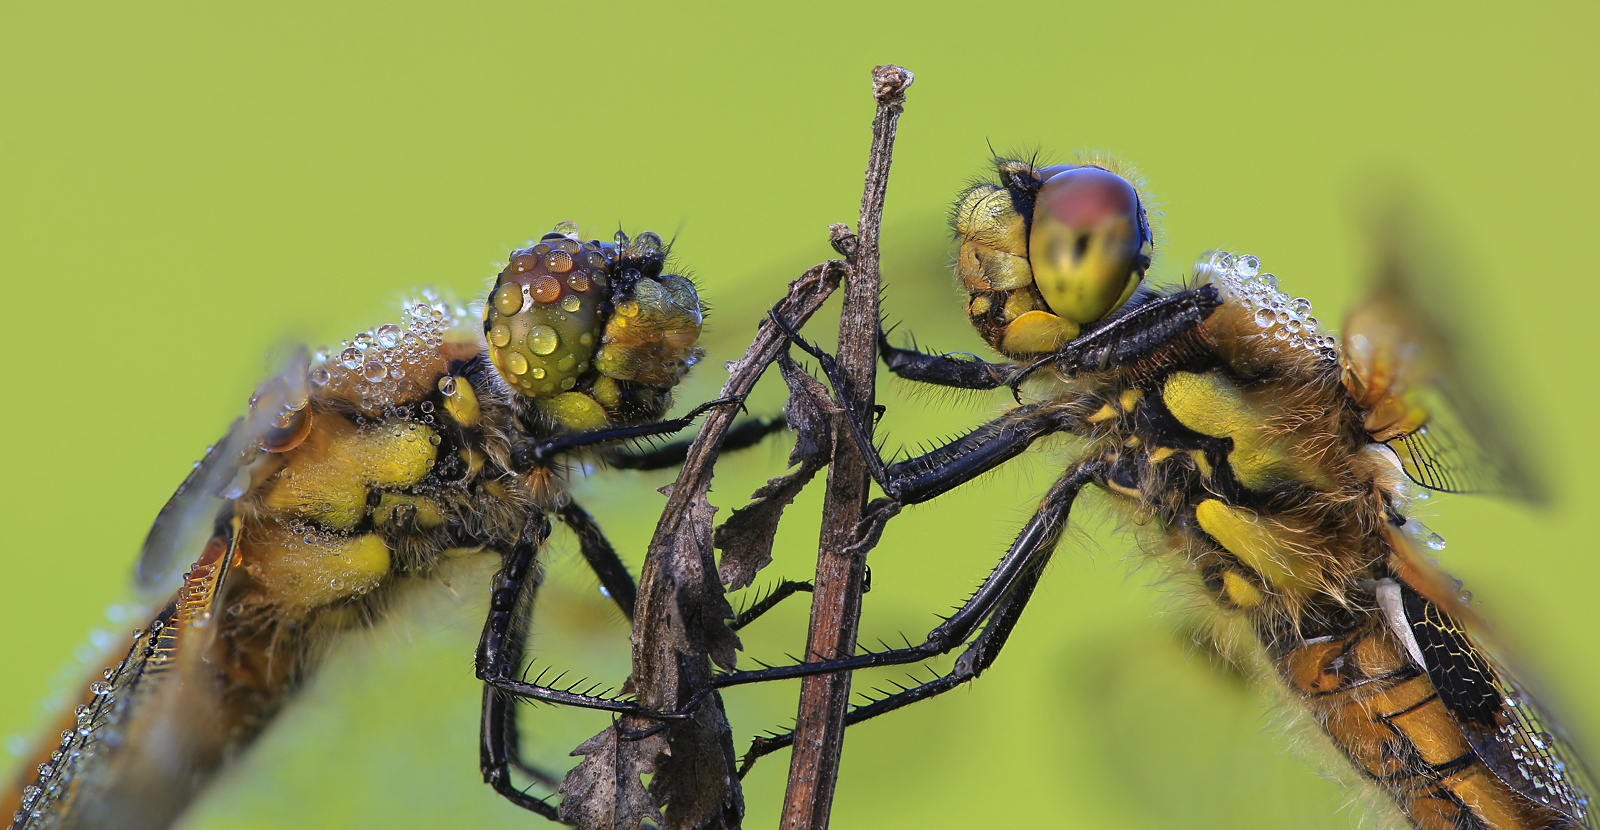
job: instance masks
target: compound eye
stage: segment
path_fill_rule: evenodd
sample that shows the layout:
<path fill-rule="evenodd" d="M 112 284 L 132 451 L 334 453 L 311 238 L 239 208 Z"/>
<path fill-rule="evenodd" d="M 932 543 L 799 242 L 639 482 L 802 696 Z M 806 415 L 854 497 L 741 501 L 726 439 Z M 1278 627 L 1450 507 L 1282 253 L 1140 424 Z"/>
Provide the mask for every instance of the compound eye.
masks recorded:
<path fill-rule="evenodd" d="M 1149 232 L 1136 190 L 1126 179 L 1101 168 L 1086 166 L 1068 169 L 1049 178 L 1037 194 L 1029 241 L 1029 258 L 1035 284 L 1053 313 L 1082 325 L 1099 320 L 1124 303 L 1137 286 L 1149 261 Z"/>

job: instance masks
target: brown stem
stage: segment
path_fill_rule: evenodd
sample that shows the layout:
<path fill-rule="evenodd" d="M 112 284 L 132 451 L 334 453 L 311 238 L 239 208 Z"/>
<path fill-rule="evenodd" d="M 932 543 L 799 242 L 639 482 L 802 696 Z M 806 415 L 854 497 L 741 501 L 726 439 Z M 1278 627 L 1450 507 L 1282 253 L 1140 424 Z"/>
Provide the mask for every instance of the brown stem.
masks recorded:
<path fill-rule="evenodd" d="M 644 563 L 635 613 L 632 684 L 642 708 L 657 711 L 677 711 L 690 695 L 709 686 L 713 676 L 708 656 L 727 669 L 732 667 L 736 640 L 724 621 L 733 615 L 722 591 L 713 557 L 711 516 L 714 511 L 706 500 L 718 451 L 739 407 L 725 405 L 707 417 L 673 486 Z M 665 827 L 739 827 L 743 811 L 730 732 L 719 698 L 714 695 L 699 706 L 689 720 L 675 722 L 652 739 L 613 741 L 617 757 L 605 759 L 610 768 L 654 772 L 650 790 L 653 802 L 666 805 Z M 795 281 L 774 311 L 798 327 L 820 307 L 849 269 L 843 261 L 833 260 L 816 265 Z M 787 347 L 786 339 L 771 320 L 764 320 L 743 358 L 733 363 L 721 397 L 745 397 L 770 363 Z M 629 716 L 613 727 L 619 735 L 650 730 L 660 722 Z"/>
<path fill-rule="evenodd" d="M 870 425 L 874 398 L 879 285 L 879 232 L 897 122 L 914 75 L 899 66 L 878 66 L 872 74 L 877 105 L 858 230 L 851 253 L 838 340 L 838 365 L 849 386 L 851 402 Z M 829 471 L 812 604 L 807 653 L 809 662 L 854 655 L 868 547 L 857 543 L 870 485 L 868 470 L 853 441 L 835 440 Z M 850 699 L 850 672 L 807 677 L 802 684 L 788 785 L 781 825 L 786 830 L 823 830 L 828 826 L 844 736 L 844 720 Z"/>

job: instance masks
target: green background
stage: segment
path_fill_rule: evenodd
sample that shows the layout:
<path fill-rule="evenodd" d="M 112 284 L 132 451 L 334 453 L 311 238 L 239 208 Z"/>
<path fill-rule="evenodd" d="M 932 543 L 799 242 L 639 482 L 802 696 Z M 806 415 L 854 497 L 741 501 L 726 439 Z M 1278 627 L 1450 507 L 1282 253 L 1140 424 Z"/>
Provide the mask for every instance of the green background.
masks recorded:
<path fill-rule="evenodd" d="M 101 659 L 86 644 L 93 631 L 134 627 L 105 609 L 127 599 L 131 562 L 151 518 L 200 452 L 238 411 L 276 342 L 336 340 L 390 319 L 403 291 L 426 282 L 476 295 L 512 247 L 569 217 L 605 237 L 618 225 L 670 235 L 716 309 L 705 343 L 712 352 L 685 397 L 707 397 L 786 281 L 827 254 L 826 225 L 855 220 L 868 139 L 870 67 L 895 61 L 918 74 L 902 124 L 884 231 L 887 311 L 939 348 L 979 350 L 948 277 L 943 209 L 997 148 L 1066 157 L 1101 147 L 1140 167 L 1161 213 L 1156 277 L 1178 279 L 1201 250 L 1222 246 L 1254 253 L 1333 327 L 1361 288 L 1366 195 L 1401 183 L 1442 231 L 1456 264 L 1435 296 L 1481 349 L 1485 379 L 1517 416 L 1557 498 L 1546 510 L 1465 497 L 1435 499 L 1431 524 L 1451 541 L 1443 561 L 1473 588 L 1581 734 L 1600 737 L 1600 571 L 1591 519 L 1600 495 L 1593 438 L 1596 176 L 1595 7 L 1342 4 L 1224 8 L 1122 4 L 814 4 L 781 14 L 742 5 L 605 4 L 23 4 L 0 4 L 0 348 L 3 377 L 0 555 L 0 732 L 17 747 Z M 1193 644 L 1180 587 L 1137 559 L 1138 544 L 1089 502 L 1000 664 L 974 685 L 850 732 L 834 826 L 1351 827 L 1366 811 L 1318 770 L 1338 768 L 1268 695 L 1213 666 Z M 539 826 L 477 783 L 472 655 L 485 590 L 481 573 L 430 592 L 396 622 L 351 641 L 251 756 L 207 793 L 187 828 Z M 865 636 L 919 635 L 987 570 L 1066 457 L 1057 447 L 897 520 L 874 555 Z M 565 539 L 556 545 L 535 639 L 540 658 L 606 679 L 625 673 L 624 630 Z M 667 475 L 600 474 L 577 489 L 636 563 Z M 910 397 L 884 382 L 891 446 L 939 437 L 979 422 L 1002 398 Z M 529 712 L 528 742 L 551 768 L 606 719 L 543 708 Z M 794 688 L 777 685 L 730 695 L 738 738 L 790 722 Z M 714 501 L 729 509 L 783 464 L 782 445 L 725 461 Z M 792 512 L 771 578 L 809 574 L 816 527 L 814 496 Z M 787 754 L 765 760 L 747 781 L 750 826 L 772 826 L 781 797 Z M 745 637 L 755 657 L 801 650 L 803 608 L 796 604 Z M 768 382 L 753 409 L 775 411 L 782 395 Z"/>

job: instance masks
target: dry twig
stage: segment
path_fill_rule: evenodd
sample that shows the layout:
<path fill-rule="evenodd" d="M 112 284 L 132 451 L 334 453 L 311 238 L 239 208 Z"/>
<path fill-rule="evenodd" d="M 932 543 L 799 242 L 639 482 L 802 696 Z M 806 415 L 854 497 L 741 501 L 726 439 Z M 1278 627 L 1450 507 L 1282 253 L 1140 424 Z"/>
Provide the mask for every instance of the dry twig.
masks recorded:
<path fill-rule="evenodd" d="M 878 238 L 897 123 L 913 74 L 899 66 L 878 66 L 872 74 L 877 108 L 859 224 L 853 247 L 840 244 L 850 257 L 851 270 L 847 280 L 838 340 L 838 366 L 850 389 L 840 391 L 870 425 L 874 399 L 879 283 Z M 867 467 L 853 441 L 835 440 L 830 467 L 811 610 L 807 656 L 810 662 L 854 655 L 868 548 L 859 530 L 871 484 Z M 803 679 L 786 799 L 781 825 L 786 830 L 825 830 L 829 821 L 850 696 L 850 672 L 837 672 Z"/>
<path fill-rule="evenodd" d="M 707 657 L 724 668 L 732 668 L 737 640 L 724 621 L 732 616 L 712 560 L 712 508 L 706 498 L 720 446 L 738 410 L 732 406 L 717 409 L 706 419 L 675 482 L 666 489 L 668 501 L 649 548 L 635 611 L 633 673 L 629 684 L 642 710 L 677 712 L 690 696 L 710 685 L 712 669 Z M 582 828 L 636 828 L 644 817 L 671 828 L 738 828 L 743 811 L 730 732 L 719 696 L 711 695 L 686 719 L 660 723 L 644 717 L 625 717 L 575 750 L 586 759 L 563 780 L 561 818 Z M 844 262 L 833 259 L 813 267 L 793 283 L 774 311 L 798 325 L 810 317 L 838 285 L 848 268 Z M 765 319 L 743 359 L 729 364 L 730 375 L 721 396 L 744 398 L 787 343 L 773 322 Z M 652 774 L 648 795 L 640 777 Z"/>

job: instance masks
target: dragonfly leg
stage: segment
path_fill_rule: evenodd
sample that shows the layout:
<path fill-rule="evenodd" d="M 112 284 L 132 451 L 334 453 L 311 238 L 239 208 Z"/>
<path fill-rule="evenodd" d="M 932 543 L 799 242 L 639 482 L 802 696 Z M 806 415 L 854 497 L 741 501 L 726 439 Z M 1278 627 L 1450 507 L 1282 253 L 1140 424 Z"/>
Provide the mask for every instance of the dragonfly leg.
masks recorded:
<path fill-rule="evenodd" d="M 918 662 L 953 650 L 967 642 L 975 630 L 988 623 L 979 639 L 958 662 L 957 674 L 965 663 L 974 677 L 991 663 L 1026 603 L 1065 526 L 1073 501 L 1085 485 L 1102 479 L 1106 470 L 1103 461 L 1083 462 L 1059 478 L 996 567 L 973 594 L 957 611 L 929 633 L 922 644 L 843 658 L 723 674 L 714 679 L 713 689 L 750 683 Z M 687 710 L 711 690 L 705 690 L 691 698 Z"/>
<path fill-rule="evenodd" d="M 743 398 L 731 397 L 717 399 L 701 404 L 679 418 L 625 426 L 604 428 L 538 441 L 524 441 L 513 444 L 511 451 L 511 467 L 518 472 L 525 472 L 544 463 L 557 456 L 579 449 L 603 444 L 677 433 L 688 427 L 701 415 L 719 406 L 734 405 L 742 407 Z"/>
<path fill-rule="evenodd" d="M 950 388 L 972 390 L 991 390 L 1007 384 L 1013 369 L 1005 364 L 990 363 L 972 355 L 964 355 L 959 359 L 951 353 L 936 354 L 924 352 L 914 347 L 907 349 L 896 347 L 889 343 L 886 333 L 880 328 L 877 335 L 879 356 L 887 369 L 900 378 Z"/>
<path fill-rule="evenodd" d="M 622 449 L 607 454 L 606 459 L 610 466 L 621 469 L 654 470 L 675 468 L 683 464 L 694 439 L 688 439 L 671 442 L 654 448 L 639 451 Z M 773 433 L 784 430 L 787 426 L 787 420 L 782 415 L 772 418 L 749 418 L 733 426 L 728 432 L 722 445 L 723 451 L 736 451 L 756 445 Z"/>
<path fill-rule="evenodd" d="M 833 394 L 852 437 L 862 454 L 873 478 L 890 498 L 902 504 L 920 503 L 981 475 L 1023 452 L 1038 438 L 1070 428 L 1059 407 L 1037 404 L 1017 407 L 975 430 L 923 455 L 887 465 L 870 439 L 870 432 L 862 414 L 848 403 L 849 383 L 839 374 L 834 357 L 803 338 L 774 314 L 774 322 L 795 345 L 816 359 L 833 387 Z"/>
<path fill-rule="evenodd" d="M 518 542 L 494 578 L 489 613 L 478 651 L 479 674 L 508 674 L 520 666 L 525 644 L 523 632 L 512 624 L 531 607 L 538 585 L 534 559 L 550 532 L 549 520 L 541 514 L 529 519 Z M 480 727 L 480 770 L 484 778 L 500 795 L 518 806 L 553 820 L 558 817 L 554 806 L 517 788 L 511 777 L 511 768 L 529 769 L 521 759 L 515 709 L 516 698 L 486 682 L 484 687 Z"/>
<path fill-rule="evenodd" d="M 1054 545 L 1046 544 L 995 608 L 979 636 L 964 650 L 949 673 L 862 705 L 853 707 L 845 716 L 845 726 L 853 725 L 913 703 L 939 695 L 976 678 L 995 661 L 1034 592 Z M 759 758 L 793 744 L 793 731 L 756 738 L 742 760 L 739 774 L 742 778 Z"/>
<path fill-rule="evenodd" d="M 559 517 L 572 531 L 579 541 L 580 551 L 598 578 L 604 591 L 631 621 L 633 614 L 637 593 L 635 581 L 591 514 L 575 502 L 569 500 L 560 510 Z"/>

